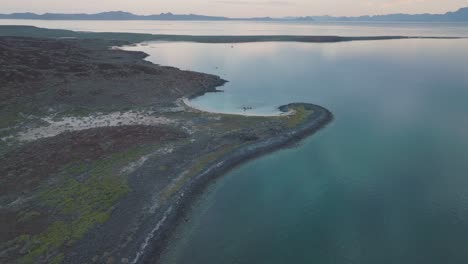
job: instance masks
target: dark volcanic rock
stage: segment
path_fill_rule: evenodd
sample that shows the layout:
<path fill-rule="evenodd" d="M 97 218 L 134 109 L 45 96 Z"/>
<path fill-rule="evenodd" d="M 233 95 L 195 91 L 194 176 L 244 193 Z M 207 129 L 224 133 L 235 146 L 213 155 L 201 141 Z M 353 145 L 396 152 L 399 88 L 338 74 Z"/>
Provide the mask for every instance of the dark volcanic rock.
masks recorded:
<path fill-rule="evenodd" d="M 144 52 L 132 52 L 108 48 L 114 45 L 126 43 L 124 42 L 89 40 L 59 39 L 43 39 L 0 37 L 0 98 L 0 107 L 7 104 L 11 109 L 14 104 L 23 104 L 33 100 L 35 105 L 35 112 L 48 109 L 57 105 L 63 105 L 66 96 L 66 108 L 71 109 L 78 107 L 82 107 L 94 110 L 105 105 L 114 105 L 116 109 L 137 105 L 142 106 L 154 105 L 165 106 L 171 106 L 177 98 L 185 96 L 189 97 L 214 90 L 216 86 L 222 85 L 224 81 L 216 76 L 200 73 L 185 71 L 170 67 L 157 66 L 141 59 L 147 56 Z M 98 85 L 102 88 L 99 93 L 91 92 L 89 87 Z M 57 87 L 55 94 L 50 91 L 43 93 L 45 87 Z M 30 85 L 23 85 L 26 81 Z"/>

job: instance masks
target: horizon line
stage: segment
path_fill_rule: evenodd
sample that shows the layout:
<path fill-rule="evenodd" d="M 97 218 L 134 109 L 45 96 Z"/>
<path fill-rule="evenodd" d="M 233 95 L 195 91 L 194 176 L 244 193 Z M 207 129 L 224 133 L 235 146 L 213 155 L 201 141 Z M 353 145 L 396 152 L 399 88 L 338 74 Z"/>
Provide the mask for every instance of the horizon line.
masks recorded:
<path fill-rule="evenodd" d="M 339 16 L 327 14 L 325 15 L 316 15 L 294 16 L 274 16 L 276 17 L 268 16 L 240 17 L 232 17 L 220 15 L 210 15 L 191 13 L 179 13 L 165 12 L 149 14 L 139 14 L 127 11 L 119 10 L 102 11 L 93 13 L 75 13 L 43 12 L 45 13 L 25 12 L 1 13 L 0 14 L 1 15 L 30 14 L 38 15 L 40 16 L 49 14 L 50 15 L 54 15 L 58 14 L 63 15 L 96 15 L 106 13 L 125 13 L 137 16 L 145 17 L 152 16 L 159 16 L 163 15 L 174 16 L 200 16 L 217 18 L 230 19 L 282 19 L 293 18 L 316 17 L 323 17 L 346 18 L 375 17 L 393 15 L 444 15 L 462 10 L 463 9 L 468 9 L 468 6 L 464 7 L 461 7 L 453 11 L 448 11 L 444 13 L 394 13 L 366 15 L 350 16 Z"/>

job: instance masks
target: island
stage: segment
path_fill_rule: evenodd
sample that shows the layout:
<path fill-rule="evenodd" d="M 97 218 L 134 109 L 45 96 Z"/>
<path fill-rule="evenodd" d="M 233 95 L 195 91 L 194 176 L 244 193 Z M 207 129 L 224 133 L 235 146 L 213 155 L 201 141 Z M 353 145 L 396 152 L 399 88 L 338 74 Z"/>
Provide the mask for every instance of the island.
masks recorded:
<path fill-rule="evenodd" d="M 214 92 L 227 81 L 213 75 L 181 70 L 172 67 L 156 65 L 144 60 L 147 55 L 142 52 L 126 51 L 117 47 L 141 41 L 135 34 L 127 39 L 113 39 L 97 33 L 87 38 L 72 38 L 56 36 L 64 31 L 47 31 L 53 35 L 43 34 L 43 29 L 23 27 L 29 34 L 9 36 L 10 27 L 0 27 L 0 221 L 0 263 L 142 263 L 150 260 L 156 262 L 171 233 L 178 224 L 188 220 L 184 214 L 193 201 L 213 179 L 247 160 L 295 143 L 323 127 L 332 120 L 332 114 L 323 107 L 307 103 L 294 103 L 279 107 L 284 114 L 276 116 L 247 116 L 204 112 L 190 107 L 185 101 L 208 92 Z"/>

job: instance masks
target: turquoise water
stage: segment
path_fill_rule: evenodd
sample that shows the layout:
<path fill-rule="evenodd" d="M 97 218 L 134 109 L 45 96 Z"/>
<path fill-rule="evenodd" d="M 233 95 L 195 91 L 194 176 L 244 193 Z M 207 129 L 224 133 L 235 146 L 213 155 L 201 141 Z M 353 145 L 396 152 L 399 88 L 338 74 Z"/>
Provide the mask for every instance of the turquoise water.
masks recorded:
<path fill-rule="evenodd" d="M 212 185 L 198 201 L 188 216 L 190 221 L 179 227 L 163 259 L 165 263 L 421 263 L 466 263 L 468 256 L 468 120 L 468 40 L 392 40 L 383 41 L 324 44 L 282 43 L 254 43 L 233 45 L 181 43 L 156 43 L 135 48 L 151 53 L 149 60 L 157 63 L 218 74 L 230 81 L 223 93 L 209 94 L 192 101 L 197 107 L 223 112 L 239 112 L 243 104 L 253 106 L 253 112 L 267 113 L 280 104 L 301 101 L 319 104 L 331 110 L 335 116 L 333 123 L 295 148 L 280 151 L 250 162 L 232 171 Z"/>
<path fill-rule="evenodd" d="M 224 88 L 224 93 L 208 94 L 191 101 L 197 107 L 215 112 L 243 113 L 242 106 L 254 107 L 247 114 L 272 114 L 278 105 L 299 101 L 319 104 L 331 110 L 335 116 L 333 123 L 295 148 L 283 150 L 250 162 L 230 172 L 212 184 L 196 202 L 188 216 L 189 221 L 178 228 L 163 258 L 163 263 L 224 263 L 306 263 L 411 264 L 468 263 L 468 40 L 390 40 L 383 41 L 318 44 L 292 43 L 206 44 L 186 43 L 154 43 L 130 48 L 150 53 L 149 60 L 159 64 L 216 74 L 230 81 Z M 137 32 L 158 34 L 227 35 L 263 35 L 268 34 L 365 36 L 370 35 L 468 36 L 468 24 L 368 23 L 324 23 L 201 22 L 134 21 L 56 21 L 0 20 L 0 24 L 17 24 L 90 31 Z"/>

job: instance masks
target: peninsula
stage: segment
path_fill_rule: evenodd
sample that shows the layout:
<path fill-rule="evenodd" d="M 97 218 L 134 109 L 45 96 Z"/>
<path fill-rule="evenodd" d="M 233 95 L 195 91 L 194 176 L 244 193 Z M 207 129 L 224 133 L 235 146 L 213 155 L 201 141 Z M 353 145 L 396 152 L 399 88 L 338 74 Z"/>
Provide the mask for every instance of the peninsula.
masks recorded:
<path fill-rule="evenodd" d="M 85 38 L 60 34 L 73 32 L 24 27 L 19 31 L 11 31 L 12 27 L 0 27 L 0 216 L 1 222 L 0 263 L 141 263 L 149 259 L 157 259 L 169 235 L 193 199 L 211 180 L 244 161 L 293 143 L 311 134 L 331 121 L 333 115 L 323 107 L 306 103 L 296 103 L 280 107 L 285 114 L 271 117 L 233 115 L 203 112 L 183 104 L 185 99 L 216 91 L 226 81 L 214 75 L 180 70 L 172 67 L 155 65 L 144 60 L 146 53 L 125 51 L 115 47 L 137 43 L 148 36 L 122 34 L 117 40 L 99 32 Z"/>

